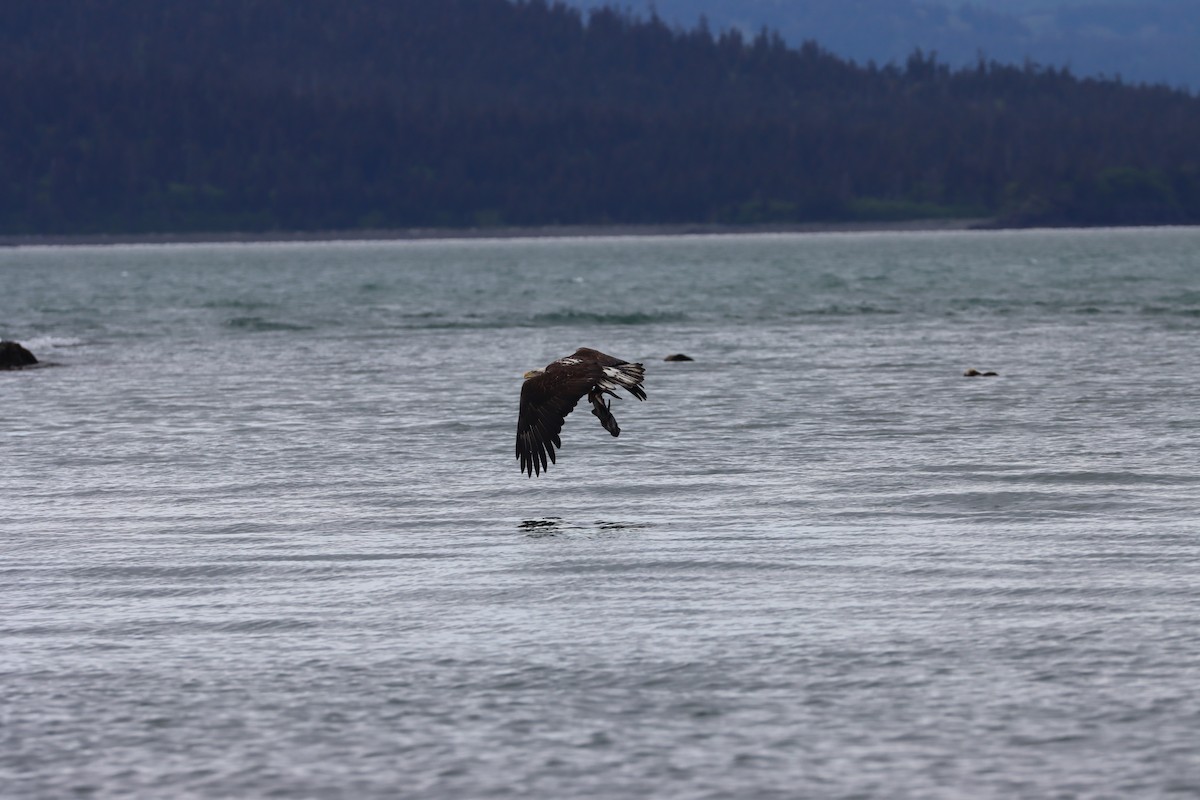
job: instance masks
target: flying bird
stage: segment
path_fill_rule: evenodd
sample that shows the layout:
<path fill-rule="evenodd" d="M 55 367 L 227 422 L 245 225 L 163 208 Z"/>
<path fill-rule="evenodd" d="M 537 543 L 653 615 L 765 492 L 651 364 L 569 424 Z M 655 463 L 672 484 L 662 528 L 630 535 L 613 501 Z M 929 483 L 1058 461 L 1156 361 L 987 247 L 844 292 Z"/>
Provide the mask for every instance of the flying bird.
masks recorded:
<path fill-rule="evenodd" d="M 580 348 L 572 354 L 550 363 L 547 367 L 526 372 L 521 394 L 516 443 L 516 453 L 521 469 L 531 477 L 544 471 L 555 461 L 555 448 L 561 448 L 560 432 L 566 417 L 573 410 L 580 399 L 586 395 L 592 405 L 592 412 L 613 437 L 619 436 L 621 430 L 611 412 L 610 402 L 604 399 L 605 394 L 617 398 L 616 389 L 623 388 L 639 400 L 646 400 L 646 394 L 642 387 L 645 371 L 642 363 L 630 363 L 589 348 Z"/>

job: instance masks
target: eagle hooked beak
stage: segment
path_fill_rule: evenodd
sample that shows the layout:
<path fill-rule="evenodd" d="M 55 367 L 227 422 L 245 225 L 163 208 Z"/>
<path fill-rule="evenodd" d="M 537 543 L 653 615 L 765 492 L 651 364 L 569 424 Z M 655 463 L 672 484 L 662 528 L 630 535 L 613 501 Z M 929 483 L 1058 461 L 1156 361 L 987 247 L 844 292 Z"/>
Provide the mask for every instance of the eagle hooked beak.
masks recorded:
<path fill-rule="evenodd" d="M 523 378 L 527 380 L 531 378 L 544 373 L 544 368 L 538 368 L 536 369 L 530 370 L 524 373 Z"/>

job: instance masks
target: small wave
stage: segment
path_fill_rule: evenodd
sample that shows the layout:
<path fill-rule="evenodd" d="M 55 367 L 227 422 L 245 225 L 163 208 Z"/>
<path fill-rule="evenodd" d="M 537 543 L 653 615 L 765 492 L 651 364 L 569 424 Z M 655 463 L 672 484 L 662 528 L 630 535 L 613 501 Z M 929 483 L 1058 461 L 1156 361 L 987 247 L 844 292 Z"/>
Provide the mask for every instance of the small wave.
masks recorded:
<path fill-rule="evenodd" d="M 71 576 L 89 581 L 144 579 L 150 579 L 162 581 L 174 581 L 213 578 L 225 578 L 247 574 L 253 571 L 252 567 L 217 563 L 199 563 L 199 564 L 179 566 L 173 565 L 142 565 L 136 564 L 102 565 L 82 567 L 71 570 Z"/>
<path fill-rule="evenodd" d="M 299 331 L 312 330 L 313 326 L 275 321 L 256 316 L 242 316 L 226 320 L 225 326 L 230 328 L 255 332 L 288 331 Z"/>
<path fill-rule="evenodd" d="M 202 308 L 215 309 L 228 309 L 248 311 L 254 311 L 270 307 L 271 304 L 263 301 L 229 298 L 231 299 L 216 299 L 207 301 L 202 304 Z"/>
<path fill-rule="evenodd" d="M 1145 473 L 1118 471 L 1039 471 L 1016 475 L 1003 476 L 1005 480 L 1016 482 L 1091 485 L 1136 485 L 1140 484 L 1161 485 L 1188 485 L 1196 483 L 1198 479 L 1193 476 L 1162 473 Z"/>
<path fill-rule="evenodd" d="M 686 314 L 666 312 L 654 313 L 635 312 L 623 313 L 603 313 L 566 311 L 544 313 L 531 316 L 491 315 L 476 315 L 450 316 L 431 312 L 420 314 L 406 314 L 396 318 L 391 322 L 395 327 L 403 329 L 458 330 L 472 330 L 517 327 L 612 325 L 631 325 L 636 326 L 687 321 Z"/>
<path fill-rule="evenodd" d="M 1196 317 L 1200 316 L 1200 308 L 1192 306 L 1169 305 L 1144 305 L 1139 308 L 1140 313 L 1147 316 L 1167 316 Z"/>
<path fill-rule="evenodd" d="M 601 313 L 578 311 L 564 311 L 562 312 L 551 312 L 534 315 L 531 322 L 536 325 L 591 325 L 595 324 L 614 325 L 643 325 L 668 322 L 678 322 L 686 320 L 686 314 L 674 312 L 647 313 L 643 312 L 611 313 Z"/>
<path fill-rule="evenodd" d="M 169 586 L 163 587 L 153 586 L 147 587 L 120 588 L 97 592 L 101 596 L 113 598 L 140 599 L 152 599 L 197 597 L 221 593 L 227 591 L 225 586 Z"/>
<path fill-rule="evenodd" d="M 85 345 L 85 340 L 75 337 L 43 336 L 38 336 L 23 340 L 20 343 L 36 355 L 39 350 L 43 351 L 48 350 L 78 347 Z"/>
<path fill-rule="evenodd" d="M 389 321 L 391 325 L 397 328 L 409 330 L 432 330 L 455 329 L 469 330 L 485 328 L 502 327 L 507 323 L 502 319 L 490 319 L 469 313 L 459 317 L 433 311 L 403 313 L 393 316 Z"/>
<path fill-rule="evenodd" d="M 217 632 L 230 633 L 265 634 L 310 630 L 319 627 L 318 623 L 313 621 L 291 618 L 263 618 L 218 623 L 201 624 L 196 627 Z"/>
<path fill-rule="evenodd" d="M 894 315 L 902 313 L 895 309 L 884 308 L 869 304 L 847 305 L 835 304 L 817 308 L 802 309 L 797 312 L 797 316 L 863 316 Z"/>
<path fill-rule="evenodd" d="M 258 555 L 246 558 L 247 561 L 262 562 L 329 562 L 333 563 L 363 561 L 374 561 L 436 559 L 453 558 L 450 554 L 435 552 L 385 552 L 383 553 L 327 553 L 283 555 Z"/>

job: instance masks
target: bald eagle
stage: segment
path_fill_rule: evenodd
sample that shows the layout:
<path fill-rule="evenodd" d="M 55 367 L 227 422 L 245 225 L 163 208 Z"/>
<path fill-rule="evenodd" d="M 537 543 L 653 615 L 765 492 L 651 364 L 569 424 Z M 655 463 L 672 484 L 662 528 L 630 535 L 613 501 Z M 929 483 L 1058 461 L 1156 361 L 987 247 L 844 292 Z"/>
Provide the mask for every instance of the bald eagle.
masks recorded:
<path fill-rule="evenodd" d="M 645 371 L 642 363 L 630 363 L 589 348 L 580 348 L 572 354 L 556 360 L 543 369 L 536 369 L 525 373 L 521 394 L 516 443 L 516 453 L 521 469 L 531 477 L 548 468 L 548 462 L 555 463 L 555 447 L 561 448 L 560 432 L 566 417 L 585 394 L 593 406 L 592 412 L 613 437 L 619 436 L 620 429 L 603 395 L 617 396 L 615 389 L 622 387 L 639 400 L 646 400 L 646 395 L 642 387 Z"/>

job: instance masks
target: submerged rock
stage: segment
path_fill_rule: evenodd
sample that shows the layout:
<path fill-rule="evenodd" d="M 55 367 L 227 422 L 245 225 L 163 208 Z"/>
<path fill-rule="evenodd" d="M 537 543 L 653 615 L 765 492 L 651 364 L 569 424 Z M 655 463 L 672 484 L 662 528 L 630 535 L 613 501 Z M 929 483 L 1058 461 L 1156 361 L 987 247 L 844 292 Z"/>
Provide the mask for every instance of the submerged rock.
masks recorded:
<path fill-rule="evenodd" d="M 670 362 L 673 361 L 677 362 L 688 361 L 695 361 L 691 357 L 681 353 L 677 353 L 667 356 L 662 360 Z"/>
<path fill-rule="evenodd" d="M 14 341 L 0 341 L 0 369 L 18 369 L 37 364 L 38 360 L 32 353 L 20 344 Z"/>

